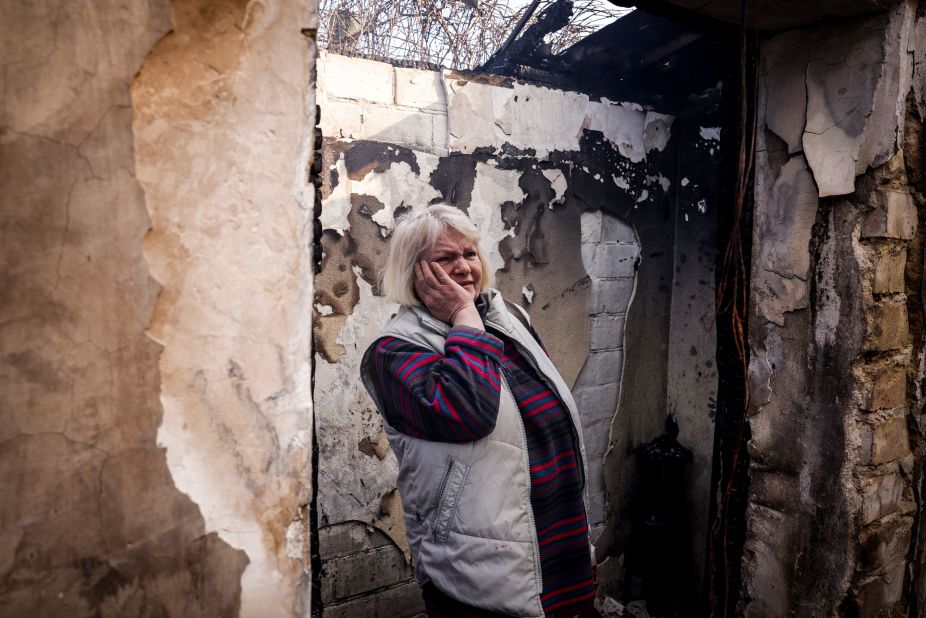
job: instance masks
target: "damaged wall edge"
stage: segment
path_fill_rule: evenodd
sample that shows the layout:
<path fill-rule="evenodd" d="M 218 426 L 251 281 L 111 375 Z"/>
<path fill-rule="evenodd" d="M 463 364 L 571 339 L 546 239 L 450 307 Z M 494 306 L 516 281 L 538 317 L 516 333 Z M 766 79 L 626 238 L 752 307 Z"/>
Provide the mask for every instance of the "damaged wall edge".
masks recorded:
<path fill-rule="evenodd" d="M 314 418 L 314 396 L 313 407 L 311 481 L 312 485 L 309 522 L 311 543 L 310 557 L 311 571 L 311 615 L 315 618 L 322 616 L 321 588 L 321 578 L 322 564 L 320 550 L 318 515 L 318 481 L 319 459 L 318 425 Z M 312 214 L 311 227 L 312 231 L 311 240 L 312 271 L 313 289 L 315 278 L 321 269 L 322 255 L 321 237 L 322 227 L 321 221 L 322 203 L 321 180 L 323 134 L 321 128 L 321 108 L 316 102 L 314 106 L 313 139 L 313 147 L 309 171 L 309 180 L 313 188 Z M 310 353 L 310 392 L 314 394 L 316 387 L 316 357 L 313 340 L 313 348 Z M 312 82 L 317 84 L 317 64 L 313 63 Z M 308 321 L 314 326 L 314 319 Z"/>
<path fill-rule="evenodd" d="M 922 438 L 913 420 L 921 403 L 909 400 L 904 376 L 915 386 L 920 362 L 910 352 L 910 335 L 920 331 L 918 312 L 909 308 L 922 293 L 903 286 L 922 269 L 903 257 L 919 243 L 922 196 L 905 161 L 907 145 L 922 136 L 922 125 L 911 121 L 910 92 L 922 78 L 914 62 L 923 47 L 923 9 L 914 2 L 901 2 L 883 15 L 831 21 L 823 26 L 779 34 L 764 41 L 763 97 L 760 108 L 754 263 L 751 383 L 753 394 L 748 546 L 744 561 L 744 614 L 757 617 L 785 608 L 810 607 L 862 615 L 914 611 L 920 600 L 906 591 L 922 585 L 908 576 L 913 517 L 924 506 L 915 502 L 908 470 L 923 466 Z M 820 525 L 818 503 L 843 516 Z M 858 66 L 846 68 L 847 41 L 855 47 Z M 785 238 L 776 222 L 801 232 Z M 807 576 L 827 564 L 811 587 Z M 793 108 L 794 99 L 807 101 L 806 111 Z M 789 530 L 786 536 L 770 533 L 773 528 Z M 828 156 L 843 146 L 844 158 Z"/>
<path fill-rule="evenodd" d="M 209 529 L 246 556 L 239 583 L 241 615 L 297 616 L 309 611 L 310 496 L 312 411 L 310 385 L 311 325 L 305 318 L 312 300 L 310 225 L 314 195 L 307 178 L 314 142 L 307 112 L 313 109 L 314 38 L 303 35 L 315 28 L 314 6 L 293 7 L 283 2 L 173 4 L 174 31 L 154 48 L 133 84 L 137 168 L 146 191 L 152 228 L 145 240 L 145 255 L 162 289 L 148 330 L 163 346 L 160 362 L 164 418 L 156 438 L 165 449 L 174 483 L 198 505 Z M 255 148 L 265 150 L 261 165 L 253 166 Z M 268 142 L 261 131 L 284 137 Z"/>

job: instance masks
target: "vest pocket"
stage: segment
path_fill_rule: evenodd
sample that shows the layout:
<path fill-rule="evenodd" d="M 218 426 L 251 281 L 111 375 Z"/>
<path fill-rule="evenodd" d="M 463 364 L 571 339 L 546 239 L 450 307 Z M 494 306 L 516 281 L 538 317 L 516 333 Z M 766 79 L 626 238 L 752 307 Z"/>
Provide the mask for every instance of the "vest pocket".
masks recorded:
<path fill-rule="evenodd" d="M 446 542 L 448 537 L 451 523 L 470 468 L 471 467 L 451 457 L 447 457 L 448 463 L 440 487 L 438 506 L 433 525 L 433 533 L 434 541 L 442 544 Z"/>

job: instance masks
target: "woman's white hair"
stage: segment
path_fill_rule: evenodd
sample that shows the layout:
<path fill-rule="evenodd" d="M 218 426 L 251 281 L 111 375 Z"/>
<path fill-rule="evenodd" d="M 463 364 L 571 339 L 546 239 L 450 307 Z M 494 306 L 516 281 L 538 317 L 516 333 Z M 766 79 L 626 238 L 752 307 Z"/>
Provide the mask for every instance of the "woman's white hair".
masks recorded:
<path fill-rule="evenodd" d="M 479 230 L 464 212 L 448 204 L 435 204 L 427 207 L 416 208 L 399 219 L 391 236 L 389 253 L 381 275 L 381 288 L 387 298 L 401 305 L 412 306 L 422 305 L 415 292 L 415 265 L 421 258 L 422 254 L 434 247 L 439 237 L 448 229 L 457 231 L 476 245 L 478 258 L 482 266 L 482 276 L 479 285 L 479 294 L 493 285 L 492 270 L 479 244 Z"/>

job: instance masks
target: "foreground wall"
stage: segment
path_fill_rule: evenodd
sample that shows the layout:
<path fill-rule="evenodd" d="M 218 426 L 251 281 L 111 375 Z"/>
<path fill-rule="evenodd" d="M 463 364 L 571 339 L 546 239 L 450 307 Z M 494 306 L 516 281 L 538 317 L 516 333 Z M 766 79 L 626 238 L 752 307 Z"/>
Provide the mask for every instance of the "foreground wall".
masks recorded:
<path fill-rule="evenodd" d="M 311 97 L 312 43 L 299 30 L 312 28 L 312 3 L 156 1 L 7 3 L 2 22 L 3 108 L 0 125 L 3 294 L 0 303 L 0 477 L 8 494 L 1 507 L 0 609 L 2 615 L 81 616 L 293 616 L 307 613 L 307 556 L 305 512 L 310 490 L 309 234 L 312 194 L 306 192 L 307 132 L 314 114 Z"/>
<path fill-rule="evenodd" d="M 925 26 L 923 8 L 911 1 L 882 16 L 832 22 L 824 27 L 783 33 L 763 43 L 750 328 L 752 355 L 750 369 L 751 479 L 742 602 L 746 616 L 817 615 L 923 615 L 923 545 L 913 540 L 923 534 L 921 489 L 924 451 L 922 418 L 923 316 L 922 296 L 924 185 L 922 152 Z"/>
<path fill-rule="evenodd" d="M 377 281 L 396 216 L 414 205 L 446 201 L 464 208 L 478 225 L 503 294 L 526 307 L 579 404 L 589 458 L 590 517 L 593 538 L 602 537 L 601 558 L 623 549 L 615 539 L 630 532 L 610 526 L 606 475 L 633 463 L 632 447 L 661 433 L 667 408 L 677 412 L 703 467 L 692 493 L 705 532 L 712 436 L 708 405 L 715 373 L 694 371 L 698 353 L 713 359 L 710 321 L 675 319 L 685 351 L 670 342 L 675 272 L 704 276 L 681 286 L 678 298 L 713 301 L 713 246 L 698 235 L 711 231 L 714 204 L 706 206 L 713 187 L 696 176 L 679 178 L 674 119 L 633 104 L 591 100 L 585 95 L 476 75 L 422 71 L 328 54 L 320 62 L 319 90 L 323 147 L 320 258 L 316 280 L 316 424 L 319 448 L 318 499 L 322 595 L 326 615 L 390 615 L 398 608 L 409 616 L 420 610 L 420 596 L 411 578 L 400 503 L 395 487 L 396 464 L 377 413 L 358 380 L 360 356 L 397 307 L 381 297 Z M 620 420 L 614 419 L 623 385 L 625 321 L 640 267 L 647 275 L 647 302 L 643 304 L 639 356 L 646 359 L 633 389 L 647 395 Z M 682 355 L 689 361 L 677 362 L 671 371 L 701 385 L 686 390 L 667 383 L 669 357 Z M 706 160 L 719 155 L 715 133 L 693 133 Z M 676 223 L 688 229 L 691 254 L 675 254 Z M 612 489 L 617 501 L 627 501 L 634 489 L 632 472 L 625 485 Z M 617 447 L 611 465 L 605 462 L 606 452 Z"/>

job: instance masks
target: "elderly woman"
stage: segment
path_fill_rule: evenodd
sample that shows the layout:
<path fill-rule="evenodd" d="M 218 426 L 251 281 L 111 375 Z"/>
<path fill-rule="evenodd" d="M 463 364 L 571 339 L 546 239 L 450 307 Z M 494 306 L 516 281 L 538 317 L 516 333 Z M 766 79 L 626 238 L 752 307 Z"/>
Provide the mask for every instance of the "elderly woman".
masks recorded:
<path fill-rule="evenodd" d="M 383 275 L 384 294 L 402 306 L 364 355 L 361 372 L 365 385 L 381 413 L 390 442 L 399 462 L 398 486 L 403 500 L 408 540 L 429 616 L 590 616 L 595 590 L 584 493 L 585 476 L 581 437 L 575 403 L 520 307 L 507 302 L 491 286 L 492 273 L 479 247 L 479 231 L 464 213 L 450 206 L 436 205 L 412 212 L 396 225 Z"/>

